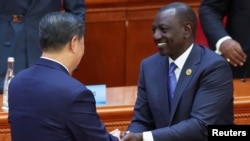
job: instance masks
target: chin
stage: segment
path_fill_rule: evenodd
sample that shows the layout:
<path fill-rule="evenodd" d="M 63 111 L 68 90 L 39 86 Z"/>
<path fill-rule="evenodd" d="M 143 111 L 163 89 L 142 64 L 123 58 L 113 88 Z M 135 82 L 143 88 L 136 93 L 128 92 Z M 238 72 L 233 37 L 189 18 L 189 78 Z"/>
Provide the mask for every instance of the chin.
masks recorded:
<path fill-rule="evenodd" d="M 158 51 L 161 56 L 165 56 L 168 55 L 168 51 L 167 50 L 163 48 L 159 48 Z"/>
<path fill-rule="evenodd" d="M 159 54 L 162 56 L 167 56 L 168 54 L 168 53 L 163 51 L 159 51 Z"/>

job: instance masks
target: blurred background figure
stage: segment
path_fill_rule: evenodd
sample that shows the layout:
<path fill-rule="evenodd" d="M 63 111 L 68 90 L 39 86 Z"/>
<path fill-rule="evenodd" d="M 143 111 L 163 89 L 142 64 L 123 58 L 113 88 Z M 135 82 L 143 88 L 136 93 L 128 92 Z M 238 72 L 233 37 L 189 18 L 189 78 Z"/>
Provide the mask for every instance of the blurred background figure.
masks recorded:
<path fill-rule="evenodd" d="M 250 16 L 250 1 L 246 0 L 202 0 L 199 10 L 199 16 L 202 28 L 207 38 L 208 43 L 210 48 L 220 54 L 230 63 L 234 78 L 243 78 L 243 80 L 250 76 Z"/>
<path fill-rule="evenodd" d="M 41 55 L 41 48 L 39 44 L 38 28 L 38 24 L 42 16 L 43 16 L 47 13 L 55 11 L 61 11 L 62 9 L 68 12 L 72 13 L 76 15 L 85 23 L 85 7 L 84 0 L 0 0 L 0 93 L 3 93 L 3 83 L 5 75 L 7 68 L 7 59 L 9 56 L 15 58 L 14 72 L 17 74 L 19 71 L 29 67 L 33 65 Z"/>

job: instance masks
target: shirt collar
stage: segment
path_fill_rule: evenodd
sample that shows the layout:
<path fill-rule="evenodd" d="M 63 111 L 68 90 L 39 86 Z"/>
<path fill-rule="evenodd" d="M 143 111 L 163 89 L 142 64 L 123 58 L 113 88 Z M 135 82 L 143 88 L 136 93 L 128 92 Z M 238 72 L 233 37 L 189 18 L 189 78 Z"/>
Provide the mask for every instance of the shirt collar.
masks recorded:
<path fill-rule="evenodd" d="M 187 58 L 189 55 L 193 47 L 193 44 L 191 44 L 189 48 L 188 46 L 188 49 L 175 60 L 172 60 L 169 56 L 169 64 L 173 62 L 175 63 L 180 70 L 182 69 L 187 59 Z"/>
<path fill-rule="evenodd" d="M 68 68 L 63 64 L 60 62 L 56 60 L 43 56 L 41 56 L 41 58 L 49 60 L 57 63 L 61 65 L 69 72 Z"/>

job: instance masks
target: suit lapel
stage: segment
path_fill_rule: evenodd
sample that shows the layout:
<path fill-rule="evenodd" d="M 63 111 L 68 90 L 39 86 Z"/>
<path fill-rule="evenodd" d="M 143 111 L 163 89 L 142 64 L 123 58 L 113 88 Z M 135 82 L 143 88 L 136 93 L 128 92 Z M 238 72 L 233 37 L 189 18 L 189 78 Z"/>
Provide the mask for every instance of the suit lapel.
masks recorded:
<path fill-rule="evenodd" d="M 164 111 L 166 112 L 159 113 L 161 118 L 162 124 L 160 125 L 168 125 L 168 124 L 170 117 L 170 113 L 168 93 L 167 81 L 168 73 L 168 57 L 164 56 L 161 56 L 161 60 L 160 61 L 157 65 L 156 70 L 156 76 L 154 81 L 157 82 L 157 87 L 156 92 L 158 100 L 155 100 L 159 102 L 155 103 L 156 104 L 158 105 L 154 107 L 158 107 L 162 110 L 159 111 Z"/>
<path fill-rule="evenodd" d="M 200 64 L 201 55 L 200 57 L 201 52 L 201 48 L 196 44 L 194 44 L 193 48 L 190 53 L 182 69 L 179 79 L 177 83 L 176 88 L 174 95 L 173 103 L 171 111 L 172 111 L 170 116 L 170 123 L 171 123 L 174 116 L 174 114 L 176 111 L 176 109 L 180 100 L 182 96 L 182 94 L 184 94 L 186 89 L 188 85 L 192 81 L 193 75 L 197 70 L 199 62 Z"/>

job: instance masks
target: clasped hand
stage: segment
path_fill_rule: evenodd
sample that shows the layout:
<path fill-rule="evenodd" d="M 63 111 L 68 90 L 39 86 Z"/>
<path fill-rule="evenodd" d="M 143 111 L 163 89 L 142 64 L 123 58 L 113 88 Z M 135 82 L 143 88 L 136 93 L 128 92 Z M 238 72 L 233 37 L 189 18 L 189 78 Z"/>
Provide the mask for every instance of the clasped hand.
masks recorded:
<path fill-rule="evenodd" d="M 142 139 L 142 133 L 134 133 L 127 131 L 121 131 L 117 129 L 114 130 L 109 133 L 112 134 L 112 135 L 117 137 L 119 140 L 120 141 L 142 141 L 143 137 Z"/>

